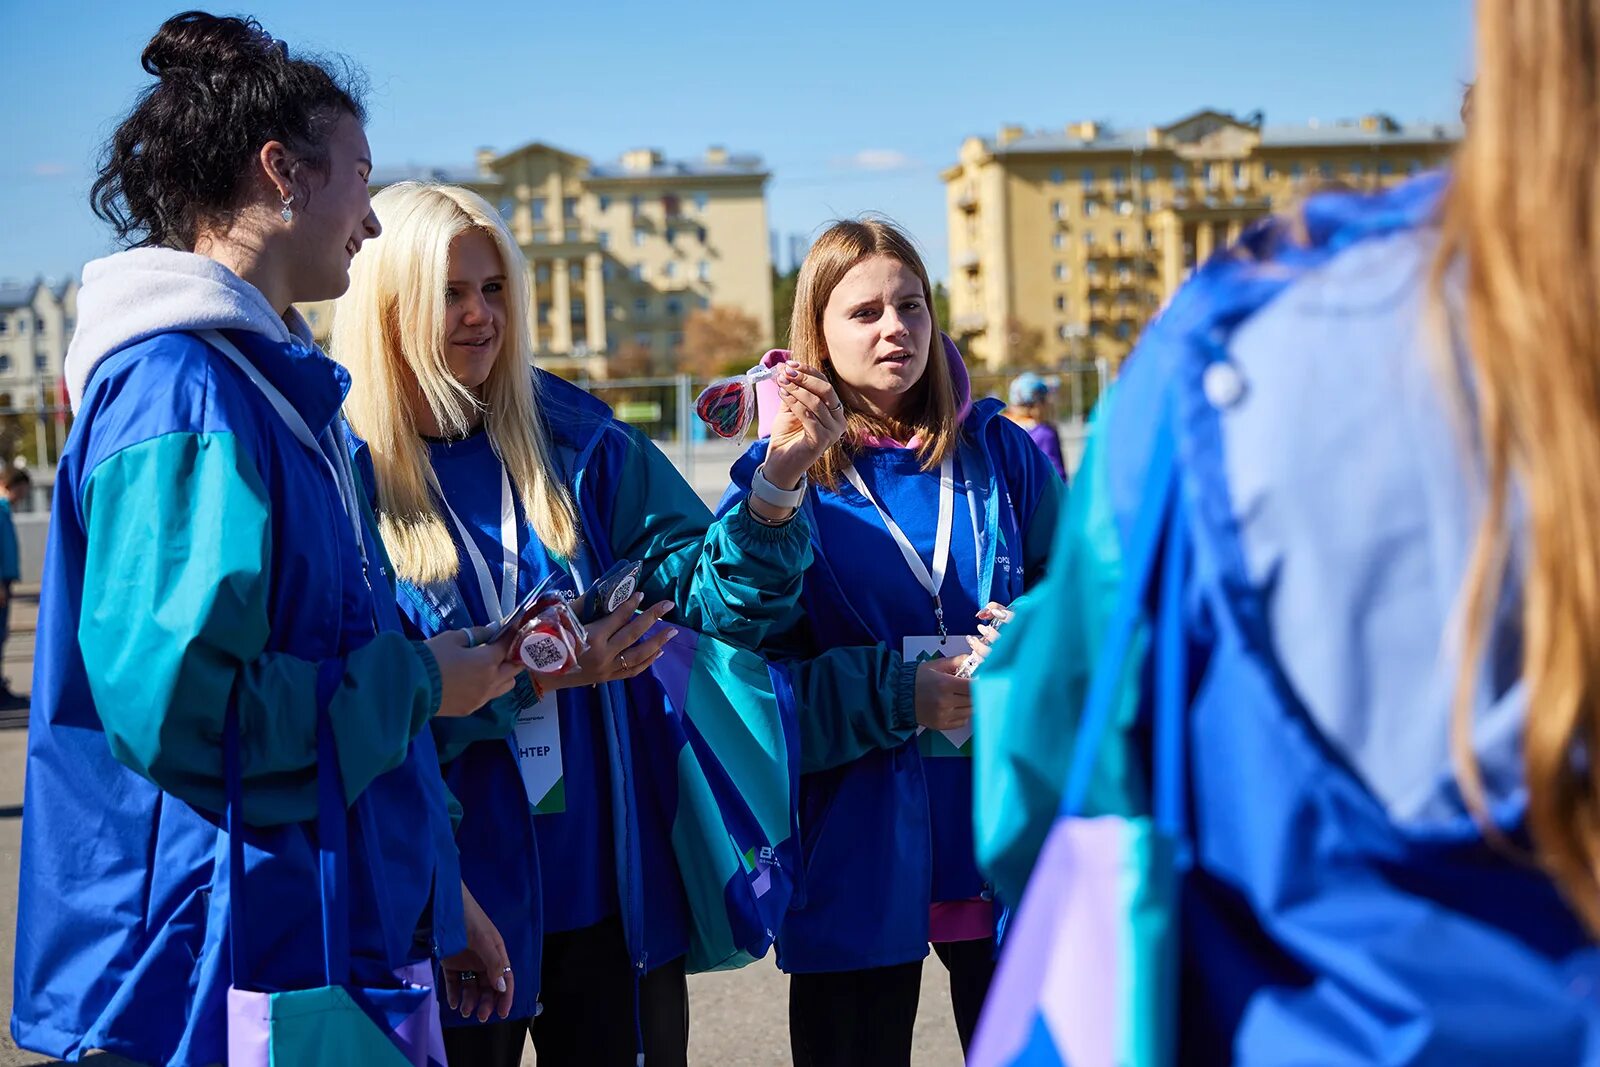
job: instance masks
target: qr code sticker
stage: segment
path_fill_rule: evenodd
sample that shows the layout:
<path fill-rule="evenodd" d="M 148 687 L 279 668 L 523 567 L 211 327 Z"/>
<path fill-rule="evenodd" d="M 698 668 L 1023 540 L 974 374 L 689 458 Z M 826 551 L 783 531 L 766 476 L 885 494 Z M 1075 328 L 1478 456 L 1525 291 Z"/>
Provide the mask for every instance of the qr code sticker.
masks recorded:
<path fill-rule="evenodd" d="M 536 670 L 546 671 L 559 667 L 566 658 L 558 640 L 550 635 L 538 635 L 524 646 L 525 657 Z"/>

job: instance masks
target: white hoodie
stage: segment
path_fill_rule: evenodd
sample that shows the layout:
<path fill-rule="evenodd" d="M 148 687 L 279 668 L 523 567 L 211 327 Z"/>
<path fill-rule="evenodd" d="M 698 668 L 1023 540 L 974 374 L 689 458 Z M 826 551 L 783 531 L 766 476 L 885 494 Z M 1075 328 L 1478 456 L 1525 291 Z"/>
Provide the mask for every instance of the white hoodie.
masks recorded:
<path fill-rule="evenodd" d="M 86 264 L 78 297 L 78 325 L 65 359 L 64 372 L 71 408 L 77 412 L 90 376 L 103 358 L 129 345 L 163 333 L 212 329 L 254 331 L 282 344 L 295 340 L 312 346 L 312 335 L 302 316 L 292 308 L 281 318 L 258 290 L 218 262 L 202 255 L 163 248 L 142 248 L 118 253 Z"/>

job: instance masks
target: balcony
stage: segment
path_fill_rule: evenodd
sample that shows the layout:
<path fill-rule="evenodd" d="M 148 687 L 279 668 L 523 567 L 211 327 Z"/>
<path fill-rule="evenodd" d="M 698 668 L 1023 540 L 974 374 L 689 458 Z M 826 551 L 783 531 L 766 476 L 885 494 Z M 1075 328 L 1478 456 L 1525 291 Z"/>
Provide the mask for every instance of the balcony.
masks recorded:
<path fill-rule="evenodd" d="M 971 189 L 964 190 L 956 197 L 955 204 L 958 209 L 969 212 L 976 211 L 978 204 L 978 199 Z"/>
<path fill-rule="evenodd" d="M 974 250 L 963 253 L 956 258 L 956 269 L 974 272 L 979 269 L 981 260 L 980 254 Z"/>
<path fill-rule="evenodd" d="M 954 316 L 950 325 L 952 329 L 958 333 L 973 333 L 982 332 L 986 327 L 986 315 L 981 312 L 970 312 Z"/>

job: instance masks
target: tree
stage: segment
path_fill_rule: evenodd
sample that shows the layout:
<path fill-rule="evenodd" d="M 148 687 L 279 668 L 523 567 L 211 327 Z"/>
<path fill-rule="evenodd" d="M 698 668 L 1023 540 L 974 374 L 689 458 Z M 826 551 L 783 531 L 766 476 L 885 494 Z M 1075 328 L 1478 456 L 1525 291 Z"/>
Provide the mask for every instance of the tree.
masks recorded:
<path fill-rule="evenodd" d="M 762 333 L 760 323 L 756 318 L 734 308 L 723 306 L 692 310 L 685 321 L 683 350 L 679 362 L 679 372 L 706 379 L 741 373 L 753 365 L 761 355 Z"/>
<path fill-rule="evenodd" d="M 1038 368 L 1044 366 L 1044 335 L 1040 329 L 1029 326 L 1016 317 L 1011 317 L 1006 320 L 1005 335 L 1008 356 L 1007 365 L 1016 368 Z"/>
<path fill-rule="evenodd" d="M 785 274 L 780 274 L 774 266 L 772 270 L 773 300 L 773 333 L 774 343 L 781 348 L 789 348 L 790 336 L 790 323 L 797 290 L 798 268 Z"/>
<path fill-rule="evenodd" d="M 949 291 L 943 282 L 935 282 L 932 297 L 933 310 L 937 321 L 942 329 L 950 333 L 952 328 L 950 314 Z"/>

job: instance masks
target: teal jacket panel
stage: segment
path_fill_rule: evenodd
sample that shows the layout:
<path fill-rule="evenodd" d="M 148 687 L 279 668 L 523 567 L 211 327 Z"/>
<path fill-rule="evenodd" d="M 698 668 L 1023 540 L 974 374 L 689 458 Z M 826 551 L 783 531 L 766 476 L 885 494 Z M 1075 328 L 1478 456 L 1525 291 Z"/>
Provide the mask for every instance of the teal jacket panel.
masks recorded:
<path fill-rule="evenodd" d="M 78 638 L 85 650 L 88 679 L 112 751 L 117 758 L 168 792 L 209 811 L 225 804 L 219 747 L 229 699 L 238 703 L 247 820 L 258 826 L 303 821 L 315 816 L 315 684 L 320 664 L 285 653 L 262 651 L 268 641 L 269 503 L 262 480 L 232 433 L 171 433 L 125 448 L 98 465 L 82 494 L 87 536 L 85 586 L 98 592 L 79 619 Z M 347 657 L 343 683 L 330 706 L 346 793 L 351 802 L 379 775 L 398 766 L 441 699 L 437 666 L 425 648 L 392 631 L 379 634 Z"/>

